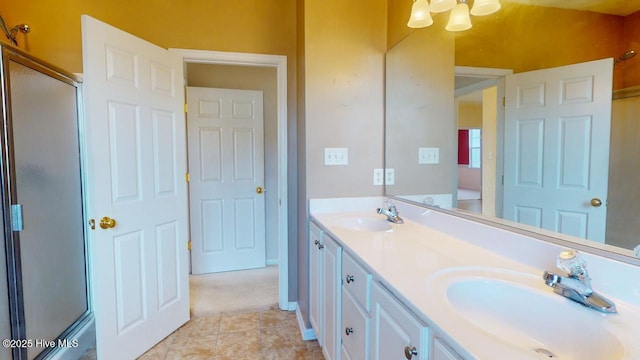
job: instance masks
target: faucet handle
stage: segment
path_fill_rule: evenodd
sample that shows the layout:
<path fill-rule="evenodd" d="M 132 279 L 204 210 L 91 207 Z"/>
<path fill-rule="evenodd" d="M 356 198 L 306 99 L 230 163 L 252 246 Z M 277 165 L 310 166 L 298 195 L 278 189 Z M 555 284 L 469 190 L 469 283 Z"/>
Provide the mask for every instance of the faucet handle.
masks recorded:
<path fill-rule="evenodd" d="M 581 275 L 586 274 L 586 262 L 580 253 L 576 250 L 571 249 L 567 249 L 559 254 L 557 258 L 557 267 L 564 271 L 570 275 L 577 276 Z"/>

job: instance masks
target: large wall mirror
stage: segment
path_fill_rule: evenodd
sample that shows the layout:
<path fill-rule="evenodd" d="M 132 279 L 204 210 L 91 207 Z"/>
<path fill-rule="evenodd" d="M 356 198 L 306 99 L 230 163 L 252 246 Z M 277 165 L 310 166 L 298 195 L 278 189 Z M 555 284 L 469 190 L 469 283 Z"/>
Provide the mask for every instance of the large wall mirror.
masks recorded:
<path fill-rule="evenodd" d="M 394 171 L 394 182 L 385 184 L 386 195 L 482 221 L 487 221 L 615 253 L 635 262 L 633 249 L 640 244 L 640 223 L 635 217 L 640 211 L 640 58 L 634 54 L 640 51 L 640 3 L 600 0 L 581 1 L 578 8 L 556 8 L 551 1 L 515 0 L 502 0 L 502 9 L 493 15 L 472 19 L 473 28 L 459 33 L 447 33 L 437 21 L 430 27 L 414 31 L 387 51 L 386 73 L 385 167 Z"/>

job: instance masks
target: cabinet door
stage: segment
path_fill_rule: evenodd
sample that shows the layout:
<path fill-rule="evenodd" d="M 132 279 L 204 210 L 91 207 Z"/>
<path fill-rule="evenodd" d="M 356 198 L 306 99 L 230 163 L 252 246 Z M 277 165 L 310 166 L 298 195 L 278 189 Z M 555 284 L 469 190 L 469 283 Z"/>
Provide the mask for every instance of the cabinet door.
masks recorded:
<path fill-rule="evenodd" d="M 335 240 L 323 234 L 324 254 L 324 308 L 323 310 L 324 336 L 323 352 L 326 360 L 339 360 L 341 352 L 341 339 L 339 330 L 341 314 L 341 257 L 342 249 Z"/>
<path fill-rule="evenodd" d="M 351 294 L 343 284 L 342 293 L 342 325 L 340 328 L 343 348 L 350 354 L 352 359 L 369 359 L 369 341 L 370 321 L 369 314 L 364 311 Z"/>
<path fill-rule="evenodd" d="M 370 291 L 372 279 L 372 275 L 367 272 L 348 252 L 343 253 L 342 270 L 342 274 L 343 286 L 349 290 L 351 294 L 368 313 L 370 310 Z"/>
<path fill-rule="evenodd" d="M 433 351 L 432 360 L 461 360 L 462 358 L 456 353 L 451 349 L 440 339 L 434 337 L 433 347 Z"/>
<path fill-rule="evenodd" d="M 428 328 L 404 307 L 396 298 L 375 281 L 372 287 L 372 349 L 372 358 L 376 360 L 403 359 L 415 359 L 427 360 L 429 355 L 428 342 Z"/>
<path fill-rule="evenodd" d="M 324 306 L 323 285 L 323 251 L 321 241 L 322 231 L 314 224 L 310 222 L 310 234 L 309 255 L 310 259 L 309 282 L 309 307 L 310 311 L 309 320 L 321 347 L 324 343 L 323 320 L 323 315 L 322 310 Z"/>

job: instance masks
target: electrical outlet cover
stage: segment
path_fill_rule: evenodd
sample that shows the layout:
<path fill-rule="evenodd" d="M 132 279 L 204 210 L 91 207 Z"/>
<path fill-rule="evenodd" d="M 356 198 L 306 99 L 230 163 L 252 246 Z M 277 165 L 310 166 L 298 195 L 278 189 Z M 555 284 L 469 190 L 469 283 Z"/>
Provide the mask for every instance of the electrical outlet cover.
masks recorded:
<path fill-rule="evenodd" d="M 384 173 L 383 169 L 374 169 L 373 181 L 373 185 L 383 185 L 384 183 Z"/>

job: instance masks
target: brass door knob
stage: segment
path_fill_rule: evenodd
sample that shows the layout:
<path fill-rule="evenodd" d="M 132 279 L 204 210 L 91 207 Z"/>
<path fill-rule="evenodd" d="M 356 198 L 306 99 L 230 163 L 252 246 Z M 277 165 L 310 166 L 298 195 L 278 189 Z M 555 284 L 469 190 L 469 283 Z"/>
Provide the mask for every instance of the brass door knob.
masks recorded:
<path fill-rule="evenodd" d="M 106 229 L 113 228 L 116 226 L 116 220 L 108 217 L 103 217 L 100 221 L 100 226 L 102 229 Z"/>
<path fill-rule="evenodd" d="M 262 194 L 264 191 L 265 190 L 261 187 L 257 187 L 256 189 L 256 193 L 258 194 Z"/>
<path fill-rule="evenodd" d="M 602 201 L 601 200 L 597 198 L 593 198 L 590 202 L 593 207 L 600 207 L 602 205 Z"/>

